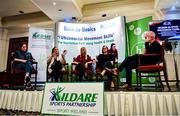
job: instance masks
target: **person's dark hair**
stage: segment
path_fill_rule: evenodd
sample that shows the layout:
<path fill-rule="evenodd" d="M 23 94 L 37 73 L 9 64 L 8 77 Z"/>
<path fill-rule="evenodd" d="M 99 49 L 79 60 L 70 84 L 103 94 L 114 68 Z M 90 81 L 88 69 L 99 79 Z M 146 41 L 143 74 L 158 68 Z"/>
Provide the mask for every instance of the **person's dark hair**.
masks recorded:
<path fill-rule="evenodd" d="M 115 45 L 115 43 L 112 43 L 110 47 L 110 51 L 114 51 L 112 49 L 113 45 Z"/>
<path fill-rule="evenodd" d="M 26 43 L 19 43 L 18 47 L 20 48 L 25 44 L 26 46 Z"/>
<path fill-rule="evenodd" d="M 57 48 L 57 47 L 53 47 L 51 53 L 52 54 L 54 52 L 55 48 Z"/>

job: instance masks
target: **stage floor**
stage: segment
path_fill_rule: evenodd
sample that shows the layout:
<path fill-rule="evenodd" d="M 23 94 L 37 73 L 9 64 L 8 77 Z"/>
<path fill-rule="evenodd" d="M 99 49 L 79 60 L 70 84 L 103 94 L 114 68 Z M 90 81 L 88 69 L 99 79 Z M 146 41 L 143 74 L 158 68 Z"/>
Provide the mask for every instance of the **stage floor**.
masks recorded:
<path fill-rule="evenodd" d="M 104 91 L 107 92 L 116 92 L 121 91 L 130 92 L 128 91 L 133 92 L 137 91 L 148 92 L 168 92 L 168 89 L 166 85 L 164 85 L 164 89 L 163 89 L 160 87 L 150 86 L 146 86 L 146 85 L 142 87 L 142 90 L 137 89 L 135 84 L 134 86 L 133 84 L 132 88 L 127 90 L 128 89 L 124 89 L 120 86 L 113 88 L 104 87 Z M 0 88 L 2 90 L 24 90 L 23 86 L 15 86 L 17 87 L 10 88 L 6 87 L 4 88 Z M 170 88 L 171 86 L 171 92 L 180 92 L 180 86 L 171 85 Z M 42 85 L 37 85 L 36 90 L 40 91 L 44 90 L 44 84 L 40 84 Z"/>
<path fill-rule="evenodd" d="M 152 89 L 148 88 L 147 90 L 146 88 L 142 91 L 136 91 L 132 90 L 126 91 L 119 90 L 113 91 L 105 91 L 104 94 L 103 102 L 104 106 L 104 114 L 105 116 L 110 115 L 116 116 L 127 115 L 158 115 L 162 116 L 167 115 L 180 115 L 180 92 L 175 92 L 180 90 L 178 89 L 180 88 L 172 87 L 172 92 L 155 92 L 152 87 Z M 41 112 L 42 101 L 43 97 L 43 90 L 39 91 L 33 91 L 7 90 L 0 90 L 0 115 L 43 115 L 39 112 Z M 39 89 L 43 89 L 43 87 L 41 88 L 37 88 Z"/>
<path fill-rule="evenodd" d="M 168 90 L 167 85 L 166 87 L 165 85 L 163 90 L 161 87 L 148 86 L 144 86 L 143 85 L 142 90 L 138 90 L 136 87 L 136 86 L 131 87 L 133 88 L 126 90 L 128 89 L 123 89 L 120 87 L 113 89 L 106 89 L 104 90 L 108 92 L 109 90 L 109 92 L 114 91 L 116 92 L 121 91 L 130 91 L 135 92 L 135 91 L 150 92 L 168 92 Z M 171 85 L 170 88 L 171 86 L 171 92 L 180 92 L 180 86 Z"/>

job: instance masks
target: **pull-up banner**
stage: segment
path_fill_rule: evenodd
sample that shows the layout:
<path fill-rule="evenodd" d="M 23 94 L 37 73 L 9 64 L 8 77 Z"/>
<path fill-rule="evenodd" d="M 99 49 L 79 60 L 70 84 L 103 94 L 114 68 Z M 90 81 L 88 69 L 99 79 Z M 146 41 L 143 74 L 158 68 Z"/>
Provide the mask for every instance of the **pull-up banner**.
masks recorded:
<path fill-rule="evenodd" d="M 38 74 L 37 81 L 42 81 L 42 82 L 46 81 L 46 73 L 47 61 L 47 57 L 50 55 L 52 47 L 53 47 L 53 34 L 54 36 L 53 30 L 40 28 L 35 28 L 31 27 L 29 30 L 29 34 L 28 51 L 29 51 L 33 54 L 32 55 L 38 63 Z"/>
<path fill-rule="evenodd" d="M 148 17 L 146 18 L 145 18 L 134 21 L 127 23 L 127 27 L 128 37 L 129 47 L 130 53 L 129 55 L 139 54 L 143 54 L 143 51 L 145 47 L 144 44 L 145 40 L 144 42 L 144 38 L 143 36 L 144 32 L 148 31 L 148 26 L 149 22 L 153 21 L 152 20 L 152 17 Z M 150 78 L 144 78 L 142 79 L 142 83 L 148 83 L 146 84 L 153 83 L 154 83 L 155 79 L 154 77 Z M 136 80 L 136 74 L 135 70 L 133 70 L 132 77 L 132 82 L 134 85 L 137 81 Z"/>
<path fill-rule="evenodd" d="M 66 58 L 67 62 L 70 63 L 73 61 L 73 57 L 75 57 L 80 54 L 80 48 L 82 47 L 86 47 L 87 51 L 87 52 L 91 57 L 92 58 L 97 58 L 95 57 L 102 53 L 102 47 L 103 45 L 107 45 L 110 48 L 111 43 L 115 43 L 118 51 L 118 62 L 122 61 L 125 57 L 125 34 L 124 17 L 116 17 L 116 18 L 109 20 L 101 22 L 88 24 L 80 24 L 70 23 L 58 22 L 56 28 L 57 29 L 56 33 L 57 39 L 57 45 L 61 54 L 64 49 L 66 49 L 68 52 Z"/>

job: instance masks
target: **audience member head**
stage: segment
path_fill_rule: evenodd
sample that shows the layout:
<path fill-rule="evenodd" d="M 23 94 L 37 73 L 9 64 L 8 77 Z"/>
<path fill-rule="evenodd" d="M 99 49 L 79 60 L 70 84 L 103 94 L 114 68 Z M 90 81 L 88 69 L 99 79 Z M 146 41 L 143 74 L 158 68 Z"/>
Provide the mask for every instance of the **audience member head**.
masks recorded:
<path fill-rule="evenodd" d="M 27 50 L 27 45 L 24 43 L 20 43 L 19 45 L 19 49 L 24 52 L 28 51 Z"/>
<path fill-rule="evenodd" d="M 59 51 L 57 47 L 54 47 L 52 50 L 52 55 L 54 55 L 59 56 Z"/>
<path fill-rule="evenodd" d="M 152 31 L 148 31 L 144 33 L 145 42 L 150 42 L 151 44 L 154 40 L 155 42 L 155 36 L 156 36 L 154 32 Z"/>
<path fill-rule="evenodd" d="M 105 45 L 103 45 L 102 50 L 102 54 L 108 54 L 109 50 L 107 46 Z"/>

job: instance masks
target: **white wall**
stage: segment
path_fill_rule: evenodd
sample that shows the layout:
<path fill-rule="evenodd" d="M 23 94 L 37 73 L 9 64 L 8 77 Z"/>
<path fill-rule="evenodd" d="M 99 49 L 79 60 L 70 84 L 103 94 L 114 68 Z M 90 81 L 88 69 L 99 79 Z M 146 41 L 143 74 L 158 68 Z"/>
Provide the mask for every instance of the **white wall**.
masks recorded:
<path fill-rule="evenodd" d="M 0 71 L 2 71 L 6 70 L 7 59 L 8 53 L 9 40 L 7 36 L 8 36 L 8 31 L 9 30 L 0 28 Z"/>

